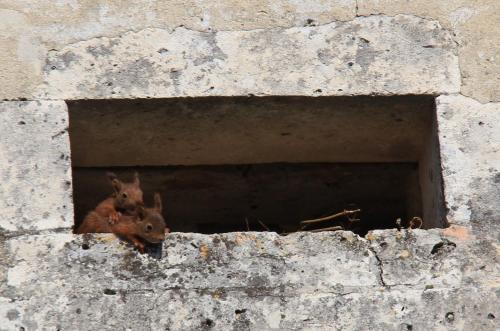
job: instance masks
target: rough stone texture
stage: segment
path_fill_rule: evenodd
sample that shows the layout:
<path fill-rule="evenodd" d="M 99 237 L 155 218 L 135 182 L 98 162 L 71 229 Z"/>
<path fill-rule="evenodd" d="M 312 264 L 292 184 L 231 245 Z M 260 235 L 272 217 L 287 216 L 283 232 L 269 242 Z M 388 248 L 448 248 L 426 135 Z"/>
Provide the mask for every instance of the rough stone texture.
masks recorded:
<path fill-rule="evenodd" d="M 448 33 L 435 22 L 407 16 L 399 16 L 395 18 L 385 17 L 359 18 L 347 23 L 332 23 L 316 27 L 248 31 L 198 32 L 181 27 L 173 31 L 150 29 L 125 34 L 117 38 L 98 38 L 73 44 L 49 53 L 44 69 L 45 85 L 35 94 L 45 98 L 79 99 L 86 98 L 120 98 L 200 96 L 267 95 L 435 94 L 459 91 L 459 75 L 456 56 L 453 52 L 454 45 Z"/>
<path fill-rule="evenodd" d="M 500 2 L 496 0 L 480 0 L 476 1 L 466 0 L 449 0 L 445 1 L 423 0 L 408 1 L 404 0 L 357 0 L 358 15 L 365 15 L 384 14 L 388 15 L 409 14 L 438 20 L 443 26 L 453 32 L 458 45 L 462 80 L 461 92 L 465 95 L 473 97 L 482 102 L 495 101 L 500 101 L 500 44 L 497 39 L 500 32 Z"/>
<path fill-rule="evenodd" d="M 222 235 L 174 234 L 168 237 L 164 245 L 164 258 L 160 260 L 138 254 L 109 236 L 83 237 L 62 234 L 15 237 L 1 243 L 0 248 L 7 257 L 0 261 L 2 281 L 0 287 L 0 330 L 26 329 L 145 330 L 173 329 L 260 330 L 267 329 L 436 330 L 494 330 L 498 325 L 498 277 L 499 269 L 497 248 L 489 241 L 454 237 L 452 232 L 418 230 L 410 232 L 394 231 L 374 232 L 365 240 L 347 232 L 311 234 L 298 234 L 282 237 L 272 233 L 235 233 Z M 44 254 L 49 248 L 52 254 Z"/>
<path fill-rule="evenodd" d="M 447 205 L 449 222 L 459 224 L 468 224 L 471 220 L 479 224 L 490 223 L 498 228 L 500 216 L 500 104 L 491 103 L 483 105 L 472 99 L 461 96 L 440 96 L 437 100 L 437 112 L 439 127 L 439 135 L 443 173 L 445 197 Z"/>
<path fill-rule="evenodd" d="M 295 0 L 286 0 L 266 1 L 254 0 L 242 2 L 237 0 L 222 0 L 217 2 L 198 0 L 181 1 L 177 0 L 129 1 L 126 6 L 119 0 L 95 1 L 97 0 L 61 1 L 0 0 L 0 7 L 24 17 L 33 30 L 33 34 L 52 47 L 57 48 L 68 43 L 103 36 L 117 36 L 129 31 L 138 31 L 148 27 L 153 27 L 171 30 L 182 25 L 189 29 L 200 31 L 244 30 L 324 24 L 335 20 L 346 21 L 354 19 L 356 0 L 312 0 L 305 3 Z"/>
<path fill-rule="evenodd" d="M 29 26 L 26 17 L 18 12 L 1 8 L 0 3 L 0 79 L 3 83 L 0 93 L 0 99 L 15 99 L 30 96 L 33 89 L 38 85 L 42 83 L 42 69 L 41 64 L 44 57 L 45 51 L 41 49 L 38 41 L 29 39 Z"/>
<path fill-rule="evenodd" d="M 348 233 L 298 234 L 283 238 L 273 234 L 238 233 L 208 236 L 189 234 L 170 235 L 164 246 L 166 256 L 161 260 L 138 255 L 109 236 L 91 238 L 47 231 L 69 227 L 73 217 L 71 191 L 66 106 L 61 102 L 5 102 L 0 104 L 0 173 L 2 181 L 0 188 L 0 330 L 87 329 L 262 329 L 485 330 L 498 330 L 499 273 L 499 104 L 484 104 L 456 95 L 438 98 L 438 124 L 449 222 L 466 226 L 440 230 L 400 232 L 390 230 L 372 233 L 365 240 Z M 500 101 L 498 56 L 499 2 L 494 0 L 408 1 L 365 0 L 311 1 L 192 1 L 131 1 L 62 0 L 54 1 L 0 0 L 0 99 L 158 97 L 256 94 L 260 95 L 441 94 L 460 92 L 481 102 Z"/>
<path fill-rule="evenodd" d="M 140 1 L 128 2 L 126 6 L 117 0 L 103 2 L 95 0 L 65 1 L 0 0 L 0 36 L 2 51 L 0 55 L 0 77 L 10 82 L 2 89 L 0 97 L 11 99 L 32 96 L 42 81 L 42 70 L 49 50 L 58 50 L 70 44 L 99 37 L 117 37 L 133 31 L 155 28 L 170 31 L 180 26 L 200 32 L 285 28 L 327 24 L 336 21 L 351 21 L 358 15 L 372 15 L 381 14 L 390 15 L 405 14 L 424 17 L 430 20 L 437 20 L 454 35 L 458 46 L 462 83 L 462 93 L 483 102 L 500 100 L 500 71 L 497 36 L 500 32 L 499 2 L 495 0 L 458 0 L 444 1 L 422 0 L 411 1 L 401 0 L 339 0 L 335 1 L 317 0 L 307 2 L 291 0 L 270 1 L 256 0 L 243 2 L 232 0 L 212 2 L 199 0 L 185 1 Z"/>
<path fill-rule="evenodd" d="M 115 38 L 96 38 L 71 44 L 58 50 L 49 50 L 43 68 L 44 80 L 31 95 L 28 90 L 18 92 L 17 97 L 60 99 L 97 98 L 113 98 L 234 95 L 339 95 L 362 94 L 436 94 L 457 92 L 459 88 L 458 58 L 454 53 L 454 45 L 448 32 L 433 21 L 407 16 L 358 18 L 350 22 L 284 29 L 241 31 L 199 32 L 180 27 L 172 31 L 153 28 L 127 33 Z"/>
<path fill-rule="evenodd" d="M 71 227 L 73 223 L 73 215 L 70 154 L 68 131 L 68 119 L 67 108 L 64 102 L 55 102 L 39 101 L 25 102 L 8 101 L 0 103 L 0 176 L 1 180 L 0 191 L 0 232 L 5 231 L 38 230 Z"/>
<path fill-rule="evenodd" d="M 14 99 L 24 97 L 30 97 L 42 80 L 42 71 L 47 53 L 51 50 L 63 48 L 67 44 L 103 36 L 116 37 L 131 31 L 138 31 L 148 28 L 164 29 L 170 31 L 180 26 L 197 31 L 243 30 L 323 24 L 338 20 L 345 21 L 355 18 L 355 0 L 314 0 L 306 2 L 294 0 L 261 1 L 255 0 L 242 2 L 237 0 L 207 1 L 199 0 L 181 1 L 177 0 L 133 1 L 124 2 L 120 0 L 100 1 L 96 0 L 44 1 L 18 0 L 0 0 L 0 77 L 12 83 L 5 85 L 0 92 L 0 98 Z"/>

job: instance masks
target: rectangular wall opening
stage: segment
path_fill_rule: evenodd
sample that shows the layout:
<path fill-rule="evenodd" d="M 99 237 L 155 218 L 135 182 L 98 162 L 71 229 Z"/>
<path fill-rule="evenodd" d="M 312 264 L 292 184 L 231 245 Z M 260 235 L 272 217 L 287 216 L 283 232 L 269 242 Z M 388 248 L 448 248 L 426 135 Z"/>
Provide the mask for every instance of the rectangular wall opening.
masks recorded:
<path fill-rule="evenodd" d="M 298 229 L 300 221 L 330 215 L 346 209 L 361 209 L 358 222 L 349 222 L 344 218 L 320 224 L 326 226 L 340 225 L 362 235 L 373 229 L 395 228 L 398 218 L 404 227 L 412 217 L 423 218 L 423 228 L 445 227 L 439 154 L 436 131 L 434 98 L 430 96 L 363 97 L 228 97 L 126 100 L 91 100 L 69 101 L 70 135 L 72 154 L 75 220 L 77 227 L 88 212 L 113 192 L 104 174 L 111 170 L 124 180 L 131 180 L 134 170 L 139 172 L 146 205 L 152 205 L 153 193 L 158 191 L 163 198 L 165 219 L 172 231 L 211 233 L 238 231 L 263 231 L 290 232 Z"/>

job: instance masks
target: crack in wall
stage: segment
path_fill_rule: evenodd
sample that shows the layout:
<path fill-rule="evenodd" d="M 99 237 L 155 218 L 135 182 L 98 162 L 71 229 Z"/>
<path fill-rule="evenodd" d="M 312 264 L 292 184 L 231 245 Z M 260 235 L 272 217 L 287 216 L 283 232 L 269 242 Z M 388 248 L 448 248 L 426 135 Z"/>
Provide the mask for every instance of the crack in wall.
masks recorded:
<path fill-rule="evenodd" d="M 388 287 L 384 280 L 384 275 L 383 277 L 384 272 L 383 267 L 383 263 L 382 261 L 373 247 L 368 247 L 368 248 L 373 254 L 377 262 L 376 264 L 378 268 L 378 279 L 380 284 L 384 287 Z"/>
<path fill-rule="evenodd" d="M 115 293 L 110 295 L 124 295 L 143 294 L 150 293 L 158 297 L 162 296 L 166 292 L 192 292 L 203 295 L 212 295 L 215 293 L 221 294 L 226 293 L 244 293 L 249 297 L 265 297 L 288 298 L 296 298 L 298 293 L 305 295 L 318 295 L 318 290 L 306 291 L 298 291 L 292 290 L 287 291 L 285 284 L 280 284 L 279 286 L 265 287 L 242 286 L 222 287 L 216 287 L 212 288 L 208 287 L 196 287 L 186 288 L 178 286 L 165 287 L 161 288 L 160 287 L 161 293 L 156 290 L 151 288 L 133 289 L 110 289 Z M 354 294 L 362 294 L 365 287 L 359 286 L 360 291 L 348 291 L 344 292 L 340 291 L 321 291 L 321 294 L 330 294 L 344 297 Z M 80 293 L 87 295 L 92 295 L 96 292 L 87 292 L 89 291 Z M 376 286 L 368 286 L 368 288 L 376 289 Z"/>

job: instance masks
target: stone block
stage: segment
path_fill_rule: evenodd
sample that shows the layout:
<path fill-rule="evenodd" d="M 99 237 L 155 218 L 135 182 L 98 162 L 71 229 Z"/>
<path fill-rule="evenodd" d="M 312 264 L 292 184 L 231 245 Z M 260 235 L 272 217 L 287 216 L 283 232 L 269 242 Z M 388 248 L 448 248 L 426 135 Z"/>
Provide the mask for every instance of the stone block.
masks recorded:
<path fill-rule="evenodd" d="M 476 220 L 478 224 L 491 222 L 498 231 L 498 223 L 500 219 L 500 125 L 500 103 L 494 103 L 482 104 L 472 99 L 460 95 L 450 96 L 437 97 L 437 114 L 445 197 L 448 210 L 448 219 L 451 224 L 467 225 Z"/>
<path fill-rule="evenodd" d="M 49 53 L 44 68 L 45 82 L 36 93 L 37 97 L 70 99 L 97 98 L 191 97 L 204 96 L 273 95 L 300 95 L 309 96 L 332 95 L 350 95 L 437 94 L 459 92 L 460 80 L 455 45 L 449 32 L 441 27 L 438 22 L 410 16 L 384 17 L 359 17 L 350 22 L 337 22 L 316 26 L 244 31 L 199 32 L 180 27 L 172 31 L 152 28 L 124 34 L 114 38 L 101 37 L 75 43 Z"/>
<path fill-rule="evenodd" d="M 435 19 L 453 34 L 453 38 L 457 43 L 462 81 L 461 94 L 477 99 L 481 102 L 500 101 L 500 58 L 498 54 L 500 50 L 500 43 L 492 41 L 497 40 L 500 33 L 500 22 L 498 14 L 500 10 L 500 2 L 493 0 L 480 0 L 476 1 L 464 0 L 449 0 L 445 1 L 423 0 L 408 1 L 404 0 L 357 0 L 358 15 L 393 15 L 404 14 Z"/>
<path fill-rule="evenodd" d="M 0 99 L 8 99 L 29 98 L 32 94 L 37 86 L 42 83 L 43 75 L 42 76 L 41 64 L 46 52 L 38 39 L 32 33 L 31 26 L 27 15 L 17 11 L 8 9 L 4 7 L 4 2 L 0 6 L 0 78 L 2 82 L 2 87 L 0 93 Z"/>
<path fill-rule="evenodd" d="M 71 159 L 68 132 L 68 119 L 67 108 L 64 102 L 58 101 L 5 101 L 0 103 L 0 162 L 2 166 L 0 170 L 0 176 L 2 183 L 0 187 L 0 209 L 2 213 L 0 220 L 0 231 L 27 231 L 64 228 L 70 228 L 73 223 L 73 213 L 71 171 Z"/>

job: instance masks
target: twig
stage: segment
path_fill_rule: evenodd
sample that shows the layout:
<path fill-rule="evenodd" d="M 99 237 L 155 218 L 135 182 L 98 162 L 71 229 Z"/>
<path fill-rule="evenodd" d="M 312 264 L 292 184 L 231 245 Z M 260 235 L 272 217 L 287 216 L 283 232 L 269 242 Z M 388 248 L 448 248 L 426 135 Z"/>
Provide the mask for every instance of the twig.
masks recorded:
<path fill-rule="evenodd" d="M 423 220 L 419 217 L 413 217 L 411 221 L 409 223 L 409 228 L 412 229 L 419 229 L 421 228 L 423 224 Z M 417 223 L 418 225 L 418 226 L 416 225 Z"/>
<path fill-rule="evenodd" d="M 343 227 L 339 226 L 331 226 L 333 227 L 329 227 L 323 228 L 310 230 L 307 232 L 317 232 L 328 231 L 332 231 L 343 230 Z"/>
<path fill-rule="evenodd" d="M 264 223 L 259 220 L 257 220 L 260 225 L 267 231 L 269 232 L 271 231 Z"/>
<path fill-rule="evenodd" d="M 245 218 L 245 220 L 247 231 L 250 231 L 249 225 L 248 218 Z"/>
<path fill-rule="evenodd" d="M 361 211 L 360 209 L 355 209 L 357 210 L 345 210 L 342 212 L 332 215 L 321 218 L 315 219 L 305 220 L 300 222 L 300 224 L 305 225 L 303 224 L 308 224 L 320 222 L 333 219 L 342 216 L 346 216 L 351 215 L 357 213 Z"/>

